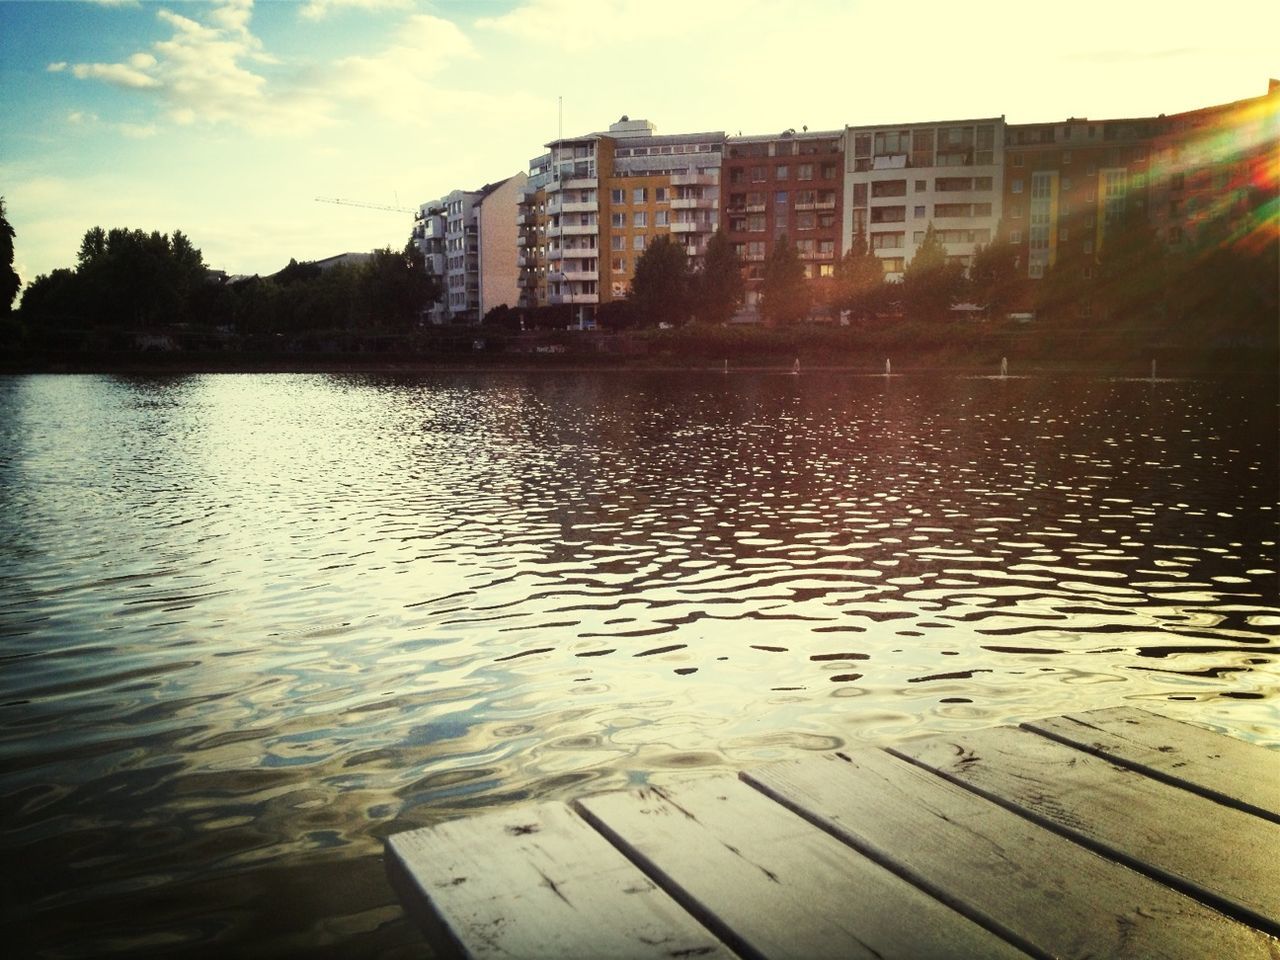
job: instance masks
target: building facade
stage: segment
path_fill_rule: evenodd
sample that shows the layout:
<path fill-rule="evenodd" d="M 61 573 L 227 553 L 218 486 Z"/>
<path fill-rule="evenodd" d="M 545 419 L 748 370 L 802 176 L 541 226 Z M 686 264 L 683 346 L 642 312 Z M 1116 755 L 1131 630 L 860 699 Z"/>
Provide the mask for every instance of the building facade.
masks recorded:
<path fill-rule="evenodd" d="M 518 198 L 528 179 L 527 174 L 521 172 L 507 179 L 485 187 L 473 207 L 477 228 L 479 295 L 476 313 L 481 321 L 491 309 L 503 305 L 515 307 L 519 296 L 518 238 L 517 221 Z"/>
<path fill-rule="evenodd" d="M 726 139 L 720 219 L 727 238 L 743 264 L 746 287 L 742 319 L 753 319 L 758 313 L 765 264 L 779 238 L 785 237 L 795 246 L 804 265 L 806 278 L 830 277 L 841 254 L 843 140 L 840 131 L 813 132 L 789 130 L 777 135 L 741 136 Z"/>
<path fill-rule="evenodd" d="M 1001 217 L 1004 140 L 1004 118 L 980 119 L 846 128 L 844 136 L 844 211 L 841 245 L 847 250 L 856 234 L 863 233 L 873 253 L 882 260 L 887 279 L 899 280 L 932 224 L 950 259 L 968 268 L 977 246 L 991 242 Z"/>
<path fill-rule="evenodd" d="M 623 117 L 605 132 L 557 140 L 548 145 L 549 152 L 530 161 L 528 178 L 518 200 L 521 307 L 565 305 L 570 308 L 573 326 L 592 328 L 599 305 L 628 296 L 636 261 L 657 235 L 677 235 L 688 256 L 699 257 L 717 224 L 722 133 L 658 135 L 652 122 Z"/>

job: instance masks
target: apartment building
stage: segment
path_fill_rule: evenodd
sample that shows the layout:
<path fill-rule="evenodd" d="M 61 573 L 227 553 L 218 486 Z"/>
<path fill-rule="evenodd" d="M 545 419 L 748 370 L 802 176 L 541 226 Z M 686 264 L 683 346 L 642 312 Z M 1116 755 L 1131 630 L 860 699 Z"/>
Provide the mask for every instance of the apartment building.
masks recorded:
<path fill-rule="evenodd" d="M 758 311 L 765 263 L 778 239 L 785 236 L 798 250 L 808 278 L 832 276 L 843 247 L 840 242 L 843 201 L 843 140 L 841 131 L 796 132 L 793 128 L 780 134 L 727 137 L 722 174 L 721 226 L 743 265 L 746 284 L 743 317 L 751 317 Z"/>
<path fill-rule="evenodd" d="M 441 278 L 444 289 L 442 297 L 427 313 L 427 320 L 432 324 L 453 323 L 476 323 L 479 318 L 479 248 L 474 206 L 482 195 L 482 191 L 455 190 L 441 198 L 422 204 L 415 218 L 414 239 L 427 261 L 427 268 Z"/>
<path fill-rule="evenodd" d="M 1004 134 L 1003 117 L 922 123 L 850 127 L 844 131 L 844 210 L 841 241 L 846 250 L 857 232 L 865 235 L 872 251 L 882 260 L 887 279 L 898 280 L 923 240 L 931 223 L 951 260 L 968 267 L 977 246 L 991 242 L 1001 217 Z"/>
<path fill-rule="evenodd" d="M 1151 140 L 1156 128 L 1151 119 L 1127 119 L 1100 121 L 1072 118 L 1057 123 L 1011 124 L 1005 128 L 1004 224 L 1008 241 L 1016 245 L 1019 264 L 1031 279 L 1041 278 L 1050 266 L 1065 257 L 1084 257 L 1092 263 L 1109 233 L 1117 227 L 1129 209 L 1146 212 Z"/>
<path fill-rule="evenodd" d="M 1157 118 L 1151 145 L 1151 169 L 1149 177 L 1150 219 L 1159 236 L 1171 249 L 1183 249 L 1204 239 L 1217 242 L 1253 244 L 1265 238 L 1268 222 L 1274 238 L 1280 168 L 1277 153 L 1280 149 L 1280 81 L 1271 80 L 1267 95 Z"/>
<path fill-rule="evenodd" d="M 636 261 L 657 235 L 677 235 L 689 256 L 700 256 L 717 222 L 719 178 L 724 133 L 658 135 L 652 122 L 624 117 L 603 132 L 552 141 L 547 153 L 531 159 L 527 181 L 519 196 L 520 306 L 571 305 L 574 327 L 593 328 L 598 305 L 628 296 Z"/>

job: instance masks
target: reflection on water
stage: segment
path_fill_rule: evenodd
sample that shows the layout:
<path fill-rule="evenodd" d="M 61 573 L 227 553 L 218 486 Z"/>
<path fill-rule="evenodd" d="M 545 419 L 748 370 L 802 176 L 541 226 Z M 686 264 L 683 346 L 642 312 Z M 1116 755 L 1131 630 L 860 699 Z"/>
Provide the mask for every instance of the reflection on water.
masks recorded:
<path fill-rule="evenodd" d="M 266 376 L 0 378 L 0 771 L 0 842 L 5 862 L 3 932 L 35 954 L 90 957 L 118 952 L 415 957 L 424 949 L 383 881 L 379 838 L 476 808 L 623 786 L 687 773 L 1129 702 L 1277 747 L 1277 413 L 1273 392 L 1226 384 L 899 376 L 609 373 L 464 375 L 417 378 Z"/>

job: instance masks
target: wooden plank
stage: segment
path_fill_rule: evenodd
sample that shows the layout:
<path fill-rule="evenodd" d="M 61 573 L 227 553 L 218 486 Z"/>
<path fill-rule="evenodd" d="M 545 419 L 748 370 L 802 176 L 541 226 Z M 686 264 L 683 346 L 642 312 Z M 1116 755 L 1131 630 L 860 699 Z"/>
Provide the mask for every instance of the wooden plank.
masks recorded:
<path fill-rule="evenodd" d="M 445 956 L 528 958 L 697 958 L 701 960 L 732 957 L 731 952 L 563 803 L 546 803 L 521 807 L 395 835 L 387 840 L 387 868 L 397 892 L 436 950 Z"/>
<path fill-rule="evenodd" d="M 891 748 L 891 752 L 919 764 L 1073 838 L 1276 936 L 1280 927 L 1280 826 L 1168 785 L 1026 730 L 997 728 L 963 735 L 956 739 L 938 738 Z"/>
<path fill-rule="evenodd" d="M 1064 743 L 1101 755 L 1113 762 L 1280 823 L 1280 753 L 1193 725 L 1130 707 L 1120 707 L 1025 722 L 1021 726 Z"/>
<path fill-rule="evenodd" d="M 807 960 L 838 958 L 1021 957 L 1021 952 L 733 777 L 713 777 L 690 782 L 675 789 L 656 789 L 591 797 L 576 802 L 583 814 L 666 890 L 740 954 L 750 957 Z"/>
<path fill-rule="evenodd" d="M 1165 886 L 1094 853 L 932 773 L 877 749 L 853 753 L 848 761 L 821 759 L 776 763 L 740 775 L 747 782 L 990 929 L 1040 955 L 1068 958 L 1188 958 L 1225 957 L 1275 960 L 1276 941 Z"/>

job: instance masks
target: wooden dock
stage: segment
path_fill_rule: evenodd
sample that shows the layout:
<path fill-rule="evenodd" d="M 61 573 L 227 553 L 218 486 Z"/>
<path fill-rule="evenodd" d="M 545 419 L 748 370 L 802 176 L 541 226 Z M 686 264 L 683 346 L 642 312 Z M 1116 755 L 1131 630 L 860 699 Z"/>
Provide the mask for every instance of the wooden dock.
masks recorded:
<path fill-rule="evenodd" d="M 1141 710 L 1119 707 L 864 751 L 773 764 L 732 776 L 710 776 L 680 784 L 507 809 L 390 837 L 387 870 L 403 902 L 440 956 L 531 958 L 784 958 L 1151 957 L 1280 958 L 1280 754 Z"/>

